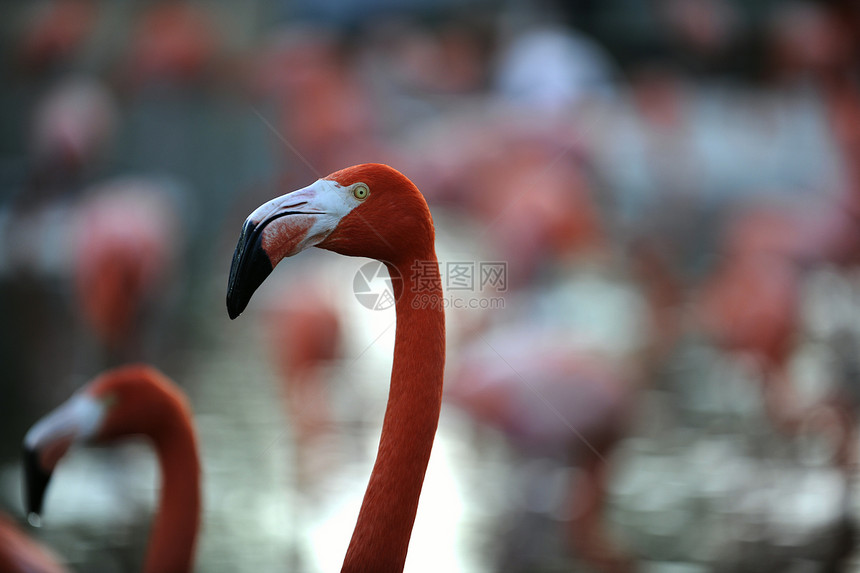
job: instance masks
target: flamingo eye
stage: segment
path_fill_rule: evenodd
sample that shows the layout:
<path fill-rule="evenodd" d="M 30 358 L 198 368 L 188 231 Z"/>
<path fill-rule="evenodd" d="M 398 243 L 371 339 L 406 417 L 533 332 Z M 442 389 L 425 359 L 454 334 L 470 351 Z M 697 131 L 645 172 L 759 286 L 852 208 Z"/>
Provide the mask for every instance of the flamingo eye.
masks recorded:
<path fill-rule="evenodd" d="M 369 194 L 369 189 L 367 185 L 363 183 L 357 183 L 353 189 L 353 194 L 356 199 L 362 200 L 366 198 Z"/>

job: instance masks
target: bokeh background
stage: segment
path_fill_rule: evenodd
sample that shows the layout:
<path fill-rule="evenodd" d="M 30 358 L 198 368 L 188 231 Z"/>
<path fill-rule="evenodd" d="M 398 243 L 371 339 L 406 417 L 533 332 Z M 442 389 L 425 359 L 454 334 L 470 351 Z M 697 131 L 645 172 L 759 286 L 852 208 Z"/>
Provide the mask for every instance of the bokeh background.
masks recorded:
<path fill-rule="evenodd" d="M 28 427 L 102 369 L 129 361 L 150 361 L 182 385 L 195 410 L 204 463 L 205 505 L 197 571 L 338 571 L 375 454 L 393 348 L 393 309 L 367 302 L 387 287 L 364 263 L 313 249 L 281 264 L 239 320 L 229 321 L 223 304 L 231 255 L 243 220 L 258 204 L 350 164 L 391 163 L 418 184 L 432 208 L 449 303 L 445 404 L 407 561 L 407 571 L 813 572 L 859 570 L 856 425 L 860 395 L 860 6 L 856 1 L 626 0 L 527 1 L 455 0 L 277 0 L 172 2 L 64 0 L 2 3 L 0 18 L 0 509 L 80 572 L 138 571 L 158 490 L 158 469 L 146 443 L 74 450 L 55 472 L 41 529 L 27 527 L 21 502 L 20 444 Z M 484 262 L 505 263 L 505 283 L 464 282 L 446 271 Z"/>

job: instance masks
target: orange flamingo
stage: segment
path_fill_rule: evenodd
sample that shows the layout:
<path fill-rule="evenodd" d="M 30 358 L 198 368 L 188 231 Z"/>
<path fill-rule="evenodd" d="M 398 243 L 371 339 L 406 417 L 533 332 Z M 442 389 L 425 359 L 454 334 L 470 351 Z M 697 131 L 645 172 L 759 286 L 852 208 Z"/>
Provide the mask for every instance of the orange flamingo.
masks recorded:
<path fill-rule="evenodd" d="M 0 571 L 7 573 L 67 573 L 67 569 L 62 566 L 56 556 L 22 532 L 8 517 L 0 514 Z"/>
<path fill-rule="evenodd" d="M 145 365 L 131 365 L 111 370 L 96 378 L 62 405 L 35 424 L 27 433 L 24 440 L 27 505 L 29 513 L 37 515 L 41 513 L 44 495 L 54 468 L 75 442 L 108 443 L 127 436 L 141 435 L 151 439 L 161 466 L 162 484 L 159 507 L 153 526 L 143 571 L 147 573 L 192 571 L 200 514 L 200 463 L 196 436 L 187 399 L 178 387 L 159 371 Z"/>
<path fill-rule="evenodd" d="M 396 332 L 390 391 L 377 455 L 342 571 L 402 571 L 440 412 L 445 353 L 445 331 L 441 283 L 434 243 L 435 235 L 432 219 L 424 197 L 411 181 L 393 168 L 379 164 L 364 164 L 340 170 L 301 189 L 274 199 L 255 210 L 244 223 L 232 263 L 228 285 L 227 306 L 230 317 L 235 318 L 245 309 L 252 295 L 281 260 L 313 245 L 345 255 L 375 258 L 387 265 L 391 276 L 416 277 L 420 268 L 420 280 L 407 287 L 400 281 L 392 281 L 396 304 Z"/>

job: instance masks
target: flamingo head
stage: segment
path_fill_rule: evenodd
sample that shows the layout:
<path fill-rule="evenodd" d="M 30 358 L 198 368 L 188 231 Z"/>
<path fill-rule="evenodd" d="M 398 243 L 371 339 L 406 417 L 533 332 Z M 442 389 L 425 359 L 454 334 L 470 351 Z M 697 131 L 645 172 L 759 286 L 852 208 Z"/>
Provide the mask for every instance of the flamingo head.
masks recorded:
<path fill-rule="evenodd" d="M 82 388 L 64 403 L 34 424 L 24 437 L 25 492 L 28 513 L 37 515 L 41 513 L 45 493 L 55 467 L 75 443 L 104 444 L 123 436 L 146 435 L 156 440 L 168 434 L 172 418 L 155 415 L 159 403 L 174 402 L 184 411 L 188 408 L 180 391 L 161 374 L 153 368 L 135 365 L 122 367 L 103 373 Z"/>
<path fill-rule="evenodd" d="M 283 195 L 260 206 L 245 220 L 233 258 L 228 285 L 227 306 L 230 317 L 235 318 L 245 309 L 253 294 L 281 260 L 315 246 L 345 255 L 374 258 L 392 266 L 427 256 L 433 252 L 434 232 L 431 216 L 425 200 L 413 183 L 394 168 L 379 164 L 362 164 L 338 171 L 302 189 Z"/>

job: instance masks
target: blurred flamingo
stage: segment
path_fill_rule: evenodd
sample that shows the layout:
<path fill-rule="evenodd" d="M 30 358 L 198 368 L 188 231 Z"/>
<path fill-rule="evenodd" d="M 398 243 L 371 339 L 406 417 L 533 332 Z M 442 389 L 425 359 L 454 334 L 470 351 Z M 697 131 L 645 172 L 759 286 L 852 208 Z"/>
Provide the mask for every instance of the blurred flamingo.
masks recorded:
<path fill-rule="evenodd" d="M 506 261 L 509 287 L 523 287 L 540 278 L 554 265 L 563 264 L 571 260 L 593 257 L 606 249 L 606 236 L 593 189 L 577 153 L 573 152 L 574 158 L 564 157 L 564 144 L 557 134 L 536 129 L 531 131 L 517 125 L 489 127 L 498 140 L 488 144 L 490 149 L 484 157 L 474 157 L 460 166 L 458 173 L 461 186 L 455 204 L 476 218 L 485 236 L 498 251 L 497 256 Z"/>
<path fill-rule="evenodd" d="M 102 82 L 88 77 L 72 77 L 61 82 L 51 89 L 39 102 L 35 110 L 30 135 L 30 144 L 33 166 L 32 183 L 34 187 L 21 200 L 25 203 L 32 203 L 50 197 L 49 192 L 67 191 L 69 186 L 78 182 L 80 177 L 95 166 L 109 148 L 116 129 L 118 110 L 113 96 Z"/>
<path fill-rule="evenodd" d="M 17 411 L 21 423 L 27 418 L 20 400 L 11 399 L 17 393 L 23 398 L 46 398 L 57 385 L 58 378 L 74 370 L 75 350 L 81 336 L 75 337 L 75 305 L 69 304 L 72 233 L 76 204 L 83 180 L 89 178 L 100 166 L 105 153 L 109 151 L 117 120 L 116 102 L 103 83 L 90 77 L 72 76 L 52 85 L 36 103 L 28 136 L 29 145 L 27 182 L 0 210 L 0 273 L 6 286 L 11 288 L 3 313 L 8 332 L 15 332 L 15 345 L 3 356 L 4 368 L 13 374 L 7 387 L 9 399 L 0 408 L 0 417 L 9 418 Z"/>
<path fill-rule="evenodd" d="M 591 325 L 567 325 L 569 307 L 546 302 L 551 292 L 554 301 L 568 303 L 570 284 L 585 276 L 611 285 L 620 272 L 608 255 L 607 234 L 583 163 L 563 157 L 560 135 L 550 130 L 530 130 L 508 125 L 488 156 L 503 155 L 506 161 L 479 160 L 472 166 L 460 202 L 484 224 L 500 259 L 506 260 L 510 287 L 505 305 L 513 311 L 525 306 L 516 321 L 469 334 L 470 341 L 477 336 L 483 340 L 468 343 L 452 374 L 446 396 L 479 423 L 499 430 L 518 453 L 529 459 L 545 456 L 563 464 L 575 465 L 579 471 L 567 489 L 568 495 L 552 509 L 570 515 L 565 536 L 569 550 L 591 566 L 604 571 L 630 571 L 633 562 L 606 533 L 603 521 L 610 469 L 609 456 L 626 431 L 626 417 L 634 401 L 636 383 L 620 366 L 626 359 L 612 359 L 577 341 Z M 661 343 L 649 350 L 655 363 L 674 337 L 676 328 L 671 312 L 678 287 L 663 261 L 651 251 L 637 256 L 639 280 L 648 286 L 654 321 L 659 326 Z M 520 516 L 503 542 L 500 566 L 513 571 L 533 568 L 541 550 L 534 534 L 525 534 L 534 526 L 527 516 Z M 528 309 L 540 298 L 548 306 L 549 324 Z M 626 344 L 615 338 L 613 353 Z"/>
<path fill-rule="evenodd" d="M 156 302 L 165 298 L 164 285 L 169 283 L 176 255 L 177 245 L 181 244 L 177 215 L 164 189 L 157 183 L 145 180 L 128 178 L 109 183 L 96 188 L 78 209 L 72 256 L 75 290 L 83 317 L 106 351 L 109 363 L 140 358 L 145 317 L 152 314 Z"/>
<path fill-rule="evenodd" d="M 800 329 L 799 303 L 800 299 L 800 265 L 819 256 L 814 239 L 799 231 L 803 220 L 786 210 L 762 208 L 744 211 L 730 222 L 722 248 L 720 261 L 701 289 L 699 304 L 699 316 L 702 327 L 720 345 L 731 352 L 746 355 L 754 359 L 761 369 L 767 408 L 777 426 L 786 429 L 796 424 L 794 398 L 785 371 Z"/>
<path fill-rule="evenodd" d="M 159 506 L 153 525 L 143 571 L 147 573 L 192 571 L 200 517 L 201 494 L 200 487 L 200 464 L 196 434 L 193 425 L 191 409 L 183 392 L 162 373 L 146 365 L 131 365 L 108 371 L 94 379 L 62 405 L 36 423 L 25 436 L 26 503 L 29 513 L 38 516 L 42 511 L 43 499 L 54 469 L 74 443 L 108 444 L 129 436 L 142 435 L 151 441 L 161 466 L 162 484 Z"/>
<path fill-rule="evenodd" d="M 0 514 L 0 570 L 4 573 L 67 573 L 67 569 L 61 565 L 59 560 L 48 550 L 29 537 L 14 524 L 10 518 Z"/>
<path fill-rule="evenodd" d="M 598 571 L 631 571 L 632 563 L 605 531 L 603 517 L 611 466 L 608 459 L 613 448 L 624 435 L 633 399 L 631 377 L 621 366 L 594 352 L 567 342 L 567 334 L 542 328 L 517 326 L 494 330 L 465 348 L 447 386 L 446 397 L 481 423 L 497 429 L 527 458 L 550 458 L 575 465 L 579 470 L 569 485 L 561 513 L 570 517 L 565 537 L 569 547 L 575 555 Z M 500 565 L 504 571 L 528 570 L 536 564 L 527 560 L 534 547 L 523 547 L 524 533 L 517 528 L 505 542 Z"/>
<path fill-rule="evenodd" d="M 343 169 L 300 190 L 281 196 L 259 207 L 245 221 L 233 259 L 228 286 L 227 309 L 233 319 L 245 309 L 253 293 L 282 259 L 314 245 L 346 255 L 374 257 L 387 265 L 392 276 L 412 277 L 414 265 L 426 261 L 429 280 L 426 291 L 404 288 L 403 281 L 393 281 L 397 318 L 390 392 L 376 459 L 342 571 L 401 571 L 405 563 L 409 541 L 440 412 L 445 353 L 445 332 L 441 285 L 434 242 L 435 234 L 431 215 L 422 194 L 403 174 L 383 164 L 366 164 Z M 436 304 L 422 304 L 422 297 L 436 297 Z"/>
<path fill-rule="evenodd" d="M 319 29 L 290 29 L 277 32 L 267 43 L 260 54 L 256 54 L 250 70 L 252 92 L 271 101 L 278 115 L 274 122 L 277 127 L 276 131 L 302 151 L 304 163 L 324 172 L 346 163 L 351 163 L 360 157 L 379 156 L 384 149 L 376 134 L 375 117 L 371 99 L 364 84 L 349 65 L 348 52 L 342 48 L 336 36 Z M 277 152 L 283 152 L 283 142 L 277 139 Z"/>
<path fill-rule="evenodd" d="M 766 410 L 776 428 L 791 433 L 796 432 L 812 410 L 802 406 L 794 388 L 789 371 L 790 361 L 805 327 L 800 310 L 802 284 L 807 271 L 816 265 L 845 261 L 850 254 L 856 233 L 845 214 L 834 208 L 824 206 L 797 208 L 771 206 L 745 209 L 729 224 L 718 265 L 701 289 L 698 301 L 699 324 L 716 343 L 734 355 L 750 357 L 760 373 Z M 835 449 L 842 464 L 851 458 L 855 421 L 838 397 L 834 396 L 813 407 L 830 412 L 824 417 L 834 421 L 838 428 Z"/>
<path fill-rule="evenodd" d="M 192 3 L 184 2 L 163 2 L 148 7 L 136 27 L 131 38 L 124 70 L 134 87 L 165 81 L 182 82 L 200 78 L 207 70 L 207 66 L 211 63 L 218 48 L 218 35 L 206 10 Z"/>
<path fill-rule="evenodd" d="M 98 4 L 90 0 L 53 0 L 38 5 L 24 27 L 24 31 L 18 50 L 21 61 L 25 66 L 39 70 L 46 68 L 74 54 L 90 34 L 98 14 Z"/>
<path fill-rule="evenodd" d="M 88 79 L 76 77 L 64 81 L 49 91 L 36 105 L 29 134 L 30 153 L 32 160 L 32 170 L 28 187 L 14 198 L 4 229 L 4 256 L 15 270 L 43 276 L 65 271 L 62 263 L 67 259 L 68 238 L 66 233 L 72 196 L 80 189 L 78 185 L 85 172 L 95 166 L 99 157 L 110 144 L 116 124 L 116 105 L 111 95 L 101 83 Z"/>
<path fill-rule="evenodd" d="M 319 439 L 329 430 L 331 422 L 330 401 L 325 383 L 325 367 L 340 355 L 341 319 L 338 309 L 320 293 L 319 285 L 309 280 L 276 291 L 269 299 L 265 313 L 271 356 L 281 376 L 288 417 L 295 433 L 297 461 L 295 465 L 300 486 L 310 485 L 316 472 L 309 465 L 308 455 Z"/>

